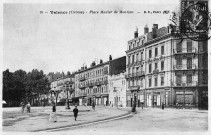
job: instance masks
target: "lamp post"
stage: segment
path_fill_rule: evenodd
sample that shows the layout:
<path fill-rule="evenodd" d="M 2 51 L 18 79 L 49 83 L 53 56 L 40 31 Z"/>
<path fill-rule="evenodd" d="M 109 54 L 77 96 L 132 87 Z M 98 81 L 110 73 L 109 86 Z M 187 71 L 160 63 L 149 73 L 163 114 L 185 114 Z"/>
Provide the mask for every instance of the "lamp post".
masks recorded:
<path fill-rule="evenodd" d="M 66 100 L 66 104 L 65 109 L 70 109 L 68 95 L 68 91 L 70 86 L 70 82 L 68 81 L 66 81 L 65 84 L 65 89 L 67 93 L 66 92 L 67 95 Z"/>

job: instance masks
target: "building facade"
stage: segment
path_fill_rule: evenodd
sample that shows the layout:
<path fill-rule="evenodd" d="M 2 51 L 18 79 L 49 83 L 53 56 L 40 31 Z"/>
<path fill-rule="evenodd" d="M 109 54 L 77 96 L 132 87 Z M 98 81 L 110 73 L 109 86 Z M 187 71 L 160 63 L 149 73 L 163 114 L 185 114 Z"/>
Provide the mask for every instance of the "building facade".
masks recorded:
<path fill-rule="evenodd" d="M 127 106 L 132 106 L 132 102 L 135 101 L 138 105 L 142 104 L 146 107 L 160 107 L 162 103 L 169 107 L 174 106 L 189 107 L 187 106 L 196 107 L 200 107 L 204 108 L 208 107 L 208 102 L 207 67 L 208 63 L 207 50 L 207 41 L 194 41 L 184 37 L 183 40 L 175 38 L 171 35 L 169 27 L 163 27 L 159 29 L 157 24 L 153 24 L 152 32 L 147 32 L 143 35 L 138 37 L 135 31 L 135 39 L 128 41 L 128 50 L 126 51 L 127 59 L 127 72 L 126 77 L 128 86 L 127 87 Z M 144 59 L 139 62 L 139 50 L 143 50 Z M 142 76 L 140 77 L 137 76 L 137 72 L 140 69 L 145 69 L 139 71 L 144 71 Z M 139 38 L 144 37 L 143 45 L 139 45 Z"/>
<path fill-rule="evenodd" d="M 109 77 L 112 75 L 116 75 L 122 73 L 120 72 L 125 72 L 126 66 L 126 58 L 125 56 L 112 60 L 112 57 L 110 56 L 108 61 L 103 63 L 102 59 L 98 65 L 94 61 L 91 65 L 90 68 L 84 67 L 82 67 L 80 71 L 78 71 L 75 75 L 75 96 L 80 98 L 79 99 L 79 105 L 91 105 L 92 102 L 95 102 L 96 105 L 106 106 L 109 105 Z"/>
<path fill-rule="evenodd" d="M 108 104 L 108 82 L 109 66 L 109 62 L 101 62 L 100 64 L 96 65 L 95 66 L 95 62 L 93 62 L 90 68 L 82 67 L 80 71 L 75 74 L 75 97 L 79 97 L 79 105 L 85 105 L 83 104 L 92 105 L 90 104 L 94 101 L 96 104 L 97 105 L 104 105 Z"/>
<path fill-rule="evenodd" d="M 70 100 L 74 97 L 75 97 L 74 84 L 75 80 L 74 75 L 70 77 L 63 77 L 53 81 L 50 86 L 51 88 L 49 98 L 51 100 L 53 99 L 55 103 L 56 98 L 58 98 L 57 99 L 57 103 L 58 102 L 62 101 L 63 103 L 66 99 Z M 58 94 L 58 96 L 56 97 L 56 96 L 56 95 L 52 93 L 57 92 Z M 51 102 L 50 100 L 49 102 Z"/>
<path fill-rule="evenodd" d="M 121 74 L 113 75 L 109 76 L 109 105 L 111 106 L 115 106 L 126 107 L 126 84 L 125 73 L 119 73 Z"/>

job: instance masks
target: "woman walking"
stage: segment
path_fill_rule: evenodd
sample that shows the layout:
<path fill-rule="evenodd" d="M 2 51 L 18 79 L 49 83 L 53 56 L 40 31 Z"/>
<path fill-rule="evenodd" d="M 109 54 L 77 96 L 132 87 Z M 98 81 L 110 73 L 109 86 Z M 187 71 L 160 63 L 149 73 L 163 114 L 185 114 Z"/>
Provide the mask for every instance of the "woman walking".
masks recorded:
<path fill-rule="evenodd" d="M 51 115 L 50 113 L 50 121 L 53 122 L 57 122 L 56 111 L 56 107 L 55 103 L 53 103 Z"/>

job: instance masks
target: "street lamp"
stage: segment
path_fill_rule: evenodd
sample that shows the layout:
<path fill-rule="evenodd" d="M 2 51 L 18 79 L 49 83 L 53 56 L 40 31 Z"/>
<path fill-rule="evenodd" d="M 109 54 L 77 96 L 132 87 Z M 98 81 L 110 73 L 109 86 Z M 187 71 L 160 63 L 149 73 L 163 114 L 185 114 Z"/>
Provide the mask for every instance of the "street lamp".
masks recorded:
<path fill-rule="evenodd" d="M 68 95 L 68 90 L 69 88 L 68 87 L 70 86 L 70 82 L 68 81 L 66 81 L 65 84 L 65 89 L 67 93 L 66 101 L 66 105 L 65 109 L 70 109 Z"/>
<path fill-rule="evenodd" d="M 68 90 L 70 92 L 70 96 L 74 90 L 72 88 L 72 83 L 70 81 L 66 81 L 64 87 L 65 85 L 65 89 L 67 93 L 66 101 L 66 105 L 65 109 L 70 109 L 68 95 Z"/>

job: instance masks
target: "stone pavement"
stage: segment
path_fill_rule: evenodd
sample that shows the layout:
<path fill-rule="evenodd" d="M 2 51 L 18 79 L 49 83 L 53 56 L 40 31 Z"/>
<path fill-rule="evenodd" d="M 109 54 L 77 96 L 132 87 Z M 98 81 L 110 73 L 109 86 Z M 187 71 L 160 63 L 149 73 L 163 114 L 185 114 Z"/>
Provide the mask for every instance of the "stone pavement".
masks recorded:
<path fill-rule="evenodd" d="M 118 132 L 119 134 L 127 132 L 155 132 L 153 133 L 162 132 L 185 132 L 182 134 L 186 134 L 189 132 L 198 132 L 194 134 L 198 134 L 197 135 L 202 132 L 203 134 L 208 132 L 208 110 L 186 109 L 165 108 L 164 110 L 163 110 L 159 108 L 148 108 L 140 109 L 142 108 L 137 108 L 137 113 L 131 117 L 119 120 L 112 121 L 104 123 L 89 125 L 91 126 L 86 126 L 69 130 L 70 133 L 71 131 L 78 132 L 83 132 L 85 133 L 89 132 L 93 133 L 102 132 L 104 133 L 109 131 L 110 132 Z"/>
<path fill-rule="evenodd" d="M 92 110 L 91 106 L 78 106 L 79 112 L 78 117 L 76 122 L 74 118 L 72 110 L 74 108 L 72 105 L 70 110 L 66 110 L 64 106 L 57 106 L 57 122 L 50 122 L 49 120 L 49 116 L 51 112 L 51 107 L 32 107 L 31 113 L 26 113 L 25 111 L 23 115 L 22 113 L 21 115 L 20 108 L 7 108 L 3 109 L 3 130 L 4 132 L 11 131 L 30 132 L 43 131 L 47 129 L 53 129 L 61 127 L 66 127 L 75 125 L 79 125 L 85 123 L 102 120 L 103 119 L 107 119 L 127 114 L 129 113 L 128 110 L 130 109 L 118 109 L 110 107 L 96 107 L 95 111 L 93 110 Z"/>

